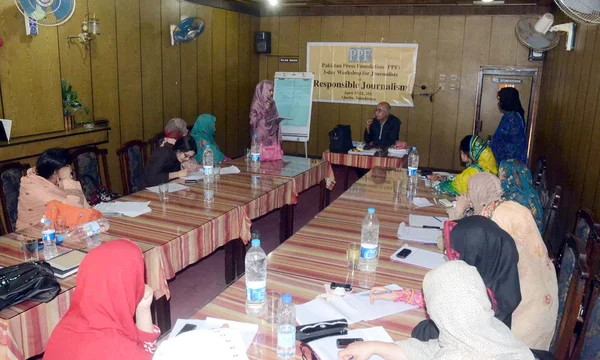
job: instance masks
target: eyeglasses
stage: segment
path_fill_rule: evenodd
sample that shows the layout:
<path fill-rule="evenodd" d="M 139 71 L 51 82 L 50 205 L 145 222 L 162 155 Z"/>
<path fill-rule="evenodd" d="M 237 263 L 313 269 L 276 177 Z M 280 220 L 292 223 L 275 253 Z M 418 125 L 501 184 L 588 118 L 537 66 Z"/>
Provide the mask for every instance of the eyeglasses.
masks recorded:
<path fill-rule="evenodd" d="M 305 343 L 301 343 L 300 346 L 301 353 L 302 357 L 302 360 L 321 360 L 320 358 L 309 345 Z"/>
<path fill-rule="evenodd" d="M 386 113 L 388 112 L 384 109 L 379 109 L 377 108 L 372 111 L 375 113 Z"/>

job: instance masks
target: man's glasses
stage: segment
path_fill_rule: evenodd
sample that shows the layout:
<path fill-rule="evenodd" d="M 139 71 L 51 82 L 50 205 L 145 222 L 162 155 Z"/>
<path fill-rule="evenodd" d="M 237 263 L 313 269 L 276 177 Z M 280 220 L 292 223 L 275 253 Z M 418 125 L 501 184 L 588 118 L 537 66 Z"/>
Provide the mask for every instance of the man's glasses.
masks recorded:
<path fill-rule="evenodd" d="M 379 109 L 377 108 L 372 111 L 375 113 L 387 113 L 387 111 L 383 109 Z"/>
<path fill-rule="evenodd" d="M 320 360 L 320 358 L 309 345 L 305 343 L 301 343 L 300 345 L 300 349 L 302 357 L 302 360 Z"/>

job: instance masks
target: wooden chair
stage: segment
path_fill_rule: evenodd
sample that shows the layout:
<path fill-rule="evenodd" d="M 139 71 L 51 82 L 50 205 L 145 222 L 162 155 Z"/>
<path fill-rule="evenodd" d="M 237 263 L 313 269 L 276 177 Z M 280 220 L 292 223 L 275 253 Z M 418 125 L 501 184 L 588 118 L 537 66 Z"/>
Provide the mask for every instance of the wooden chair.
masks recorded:
<path fill-rule="evenodd" d="M 600 267 L 600 235 L 598 232 L 598 228 L 600 225 L 596 223 L 590 210 L 586 209 L 579 209 L 576 214 L 576 222 L 574 232 L 575 236 L 585 242 L 589 268 L 591 274 L 597 274 Z"/>
<path fill-rule="evenodd" d="M 21 177 L 26 175 L 26 173 L 30 166 L 27 164 L 18 163 L 8 163 L 0 166 L 0 198 L 2 209 L 3 220 L 4 226 L 2 227 L 7 234 L 15 231 L 18 214 L 18 209 L 17 211 Z"/>
<path fill-rule="evenodd" d="M 554 244 L 554 233 L 556 221 L 560 204 L 562 190 L 560 186 L 556 186 L 551 198 L 544 205 L 544 210 L 542 226 L 542 236 L 547 248 L 549 254 L 554 260 L 555 258 L 554 264 L 560 266 L 562 245 L 562 241 L 558 244 Z"/>
<path fill-rule="evenodd" d="M 144 166 L 147 161 L 147 143 L 139 140 L 134 140 L 125 143 L 121 148 L 116 151 L 119 158 L 122 182 L 124 187 L 124 194 L 127 195 L 144 189 L 143 182 L 143 172 Z"/>
<path fill-rule="evenodd" d="M 156 148 L 160 147 L 162 140 L 165 136 L 163 132 L 161 132 L 156 135 L 148 141 L 149 149 L 151 155 Z"/>
<path fill-rule="evenodd" d="M 540 156 L 537 161 L 532 171 L 533 183 L 534 188 L 539 192 L 542 186 L 546 187 L 545 186 L 546 182 L 546 173 L 547 165 L 546 160 L 544 156 Z"/>
<path fill-rule="evenodd" d="M 554 338 L 551 347 L 553 353 L 556 359 L 568 359 L 575 333 L 575 329 L 579 315 L 582 309 L 584 291 L 586 282 L 589 277 L 589 270 L 587 264 L 587 258 L 584 245 L 581 240 L 568 233 L 566 237 L 564 255 L 562 259 L 558 281 L 558 310 L 557 323 Z"/>
<path fill-rule="evenodd" d="M 71 152 L 73 159 L 76 177 L 81 184 L 84 193 L 88 202 L 92 199 L 95 189 L 98 185 L 102 185 L 110 190 L 110 180 L 106 158 L 107 154 L 107 150 L 94 147 L 86 147 L 73 149 Z"/>
<path fill-rule="evenodd" d="M 589 301 L 585 302 L 585 308 L 582 328 L 580 333 L 577 338 L 573 352 L 570 359 L 596 359 L 600 353 L 600 276 L 596 275 L 591 282 L 591 286 L 587 288 L 589 296 Z"/>

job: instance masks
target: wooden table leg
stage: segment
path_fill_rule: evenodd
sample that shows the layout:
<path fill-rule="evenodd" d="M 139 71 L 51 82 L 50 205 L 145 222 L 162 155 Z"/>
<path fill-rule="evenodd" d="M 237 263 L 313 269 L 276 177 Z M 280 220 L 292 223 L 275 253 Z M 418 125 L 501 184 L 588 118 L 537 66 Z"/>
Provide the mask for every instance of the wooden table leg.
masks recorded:
<path fill-rule="evenodd" d="M 293 206 L 288 205 L 284 205 L 280 210 L 280 243 L 284 242 L 292 235 L 293 231 L 293 224 L 294 210 Z"/>
<path fill-rule="evenodd" d="M 151 306 L 151 310 L 154 324 L 160 328 L 162 334 L 164 334 L 171 329 L 170 301 L 166 296 L 160 297 L 162 298 L 155 299 Z"/>
<path fill-rule="evenodd" d="M 326 181 L 324 178 L 320 183 L 319 202 L 319 212 L 323 210 L 328 204 L 326 203 L 327 201 L 327 194 Z"/>
<path fill-rule="evenodd" d="M 245 272 L 245 257 L 246 249 L 244 244 L 241 239 L 236 239 L 228 242 L 225 246 L 225 282 L 229 285 Z"/>

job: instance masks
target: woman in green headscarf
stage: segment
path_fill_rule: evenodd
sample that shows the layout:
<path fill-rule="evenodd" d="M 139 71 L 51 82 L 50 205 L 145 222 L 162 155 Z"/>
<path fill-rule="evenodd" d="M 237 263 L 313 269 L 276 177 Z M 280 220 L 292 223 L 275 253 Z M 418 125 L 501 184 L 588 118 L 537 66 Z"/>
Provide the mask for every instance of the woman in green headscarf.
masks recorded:
<path fill-rule="evenodd" d="M 217 164 L 223 162 L 225 158 L 224 154 L 220 150 L 214 139 L 216 128 L 216 119 L 213 115 L 207 114 L 201 114 L 197 119 L 191 132 L 191 136 L 196 140 L 198 146 L 198 150 L 195 156 L 195 158 L 198 163 L 202 163 L 204 150 L 207 146 L 212 149 L 214 157 L 214 163 Z"/>

